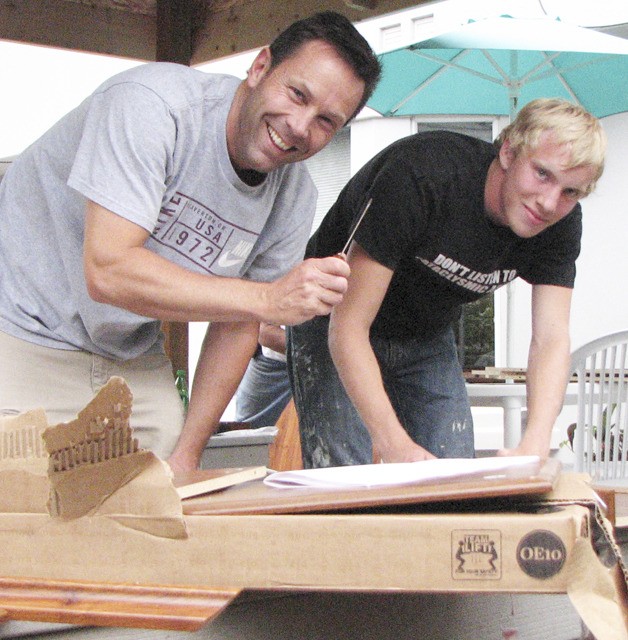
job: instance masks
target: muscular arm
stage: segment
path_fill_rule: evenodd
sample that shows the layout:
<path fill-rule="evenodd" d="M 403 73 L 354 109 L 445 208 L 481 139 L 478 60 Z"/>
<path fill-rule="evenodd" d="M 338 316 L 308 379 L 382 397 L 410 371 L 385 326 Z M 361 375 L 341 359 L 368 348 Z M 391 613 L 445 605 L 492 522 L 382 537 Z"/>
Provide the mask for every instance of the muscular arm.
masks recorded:
<path fill-rule="evenodd" d="M 186 321 L 256 321 L 265 320 L 274 324 L 297 324 L 318 315 L 325 315 L 341 300 L 346 287 L 349 268 L 342 260 L 334 257 L 305 261 L 281 278 L 271 283 L 261 283 L 232 278 L 223 278 L 194 273 L 159 256 L 144 246 L 148 236 L 147 231 L 93 202 L 88 201 L 84 245 L 84 272 L 90 296 L 97 301 L 115 305 L 145 316 L 163 320 Z"/>
<path fill-rule="evenodd" d="M 186 421 L 174 451 L 168 461 L 173 471 L 178 472 L 196 469 L 203 451 L 209 438 L 214 432 L 229 402 L 233 396 L 243 376 L 249 361 L 256 348 L 258 336 L 258 323 L 212 323 L 207 331 L 195 373 L 193 386 Z"/>
<path fill-rule="evenodd" d="M 332 357 L 347 392 L 368 429 L 375 447 L 385 462 L 398 462 L 428 459 L 435 457 L 412 441 L 398 419 L 385 390 L 379 366 L 369 340 L 369 331 L 390 282 L 393 272 L 372 259 L 354 242 L 348 256 L 351 269 L 349 287 L 344 299 L 332 312 L 329 330 L 329 344 Z"/>
<path fill-rule="evenodd" d="M 569 320 L 572 290 L 564 287 L 545 285 L 534 285 L 532 295 L 532 337 L 529 352 L 527 374 L 527 399 L 528 415 L 526 431 L 519 445 L 514 450 L 501 450 L 500 455 L 538 455 L 544 458 L 549 456 L 551 431 L 563 405 L 565 391 L 569 376 L 570 351 Z"/>

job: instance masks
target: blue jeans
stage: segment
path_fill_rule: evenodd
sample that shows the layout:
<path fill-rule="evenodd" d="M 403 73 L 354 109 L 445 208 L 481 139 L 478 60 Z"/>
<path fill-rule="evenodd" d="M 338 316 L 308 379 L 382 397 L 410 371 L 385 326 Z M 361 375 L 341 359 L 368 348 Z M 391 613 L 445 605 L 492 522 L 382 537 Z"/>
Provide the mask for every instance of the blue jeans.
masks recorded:
<path fill-rule="evenodd" d="M 457 356 L 453 330 L 448 330 L 442 335 L 425 342 L 414 339 L 384 339 L 372 335 L 371 344 L 379 364 L 386 391 L 397 416 L 412 440 L 439 458 L 474 457 L 473 423 L 463 375 Z M 367 464 L 373 462 L 372 443 L 369 434 L 343 387 L 330 355 L 327 342 L 328 317 L 319 317 L 300 325 L 288 328 L 288 366 L 299 423 L 304 468 Z"/>
<path fill-rule="evenodd" d="M 252 428 L 275 425 L 278 419 L 292 396 L 286 363 L 264 356 L 260 351 L 250 362 L 236 393 L 236 409 L 235 420 L 241 422 L 250 422 Z"/>

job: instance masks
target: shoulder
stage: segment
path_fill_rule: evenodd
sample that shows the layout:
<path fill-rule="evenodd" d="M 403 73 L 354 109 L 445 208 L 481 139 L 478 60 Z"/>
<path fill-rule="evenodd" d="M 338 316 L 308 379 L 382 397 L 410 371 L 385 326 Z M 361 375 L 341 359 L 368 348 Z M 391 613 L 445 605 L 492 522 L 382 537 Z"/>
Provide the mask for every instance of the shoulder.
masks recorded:
<path fill-rule="evenodd" d="M 150 92 L 168 104 L 173 108 L 177 108 L 184 104 L 213 97 L 232 97 L 241 81 L 237 77 L 221 74 L 211 74 L 179 64 L 158 62 L 144 64 L 117 74 L 108 79 L 96 90 L 95 95 L 108 93 L 114 90 L 118 92 L 135 92 L 139 91 Z"/>
<path fill-rule="evenodd" d="M 397 175 L 401 166 L 413 174 L 428 176 L 435 174 L 445 174 L 458 171 L 458 167 L 478 166 L 488 164 L 495 156 L 496 152 L 492 144 L 470 136 L 442 130 L 436 130 L 411 135 L 397 140 L 376 155 L 364 168 L 367 173 L 383 173 L 390 171 Z"/>

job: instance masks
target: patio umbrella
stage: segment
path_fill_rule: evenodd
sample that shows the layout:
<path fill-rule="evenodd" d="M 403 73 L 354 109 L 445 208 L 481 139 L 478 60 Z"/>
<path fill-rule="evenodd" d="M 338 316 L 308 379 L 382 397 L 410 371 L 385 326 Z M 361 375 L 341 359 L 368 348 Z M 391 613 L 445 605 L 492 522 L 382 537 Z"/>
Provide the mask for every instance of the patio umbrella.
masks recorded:
<path fill-rule="evenodd" d="M 524 19 L 503 16 L 470 22 L 455 30 L 381 55 L 383 70 L 382 79 L 367 105 L 384 116 L 427 114 L 509 115 L 511 119 L 522 105 L 538 97 L 559 97 L 580 104 L 599 118 L 628 110 L 628 40 L 571 25 L 552 19 Z"/>

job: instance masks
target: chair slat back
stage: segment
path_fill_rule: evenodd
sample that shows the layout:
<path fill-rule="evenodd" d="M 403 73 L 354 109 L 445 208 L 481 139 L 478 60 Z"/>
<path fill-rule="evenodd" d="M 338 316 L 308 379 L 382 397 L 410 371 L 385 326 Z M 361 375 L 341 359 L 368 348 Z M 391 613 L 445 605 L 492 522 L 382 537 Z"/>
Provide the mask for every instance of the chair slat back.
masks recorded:
<path fill-rule="evenodd" d="M 600 338 L 581 347 L 572 354 L 572 372 L 576 376 L 578 385 L 578 402 L 576 428 L 574 436 L 575 470 L 588 473 L 596 480 L 628 477 L 628 441 L 626 437 L 628 430 L 628 330 Z"/>

